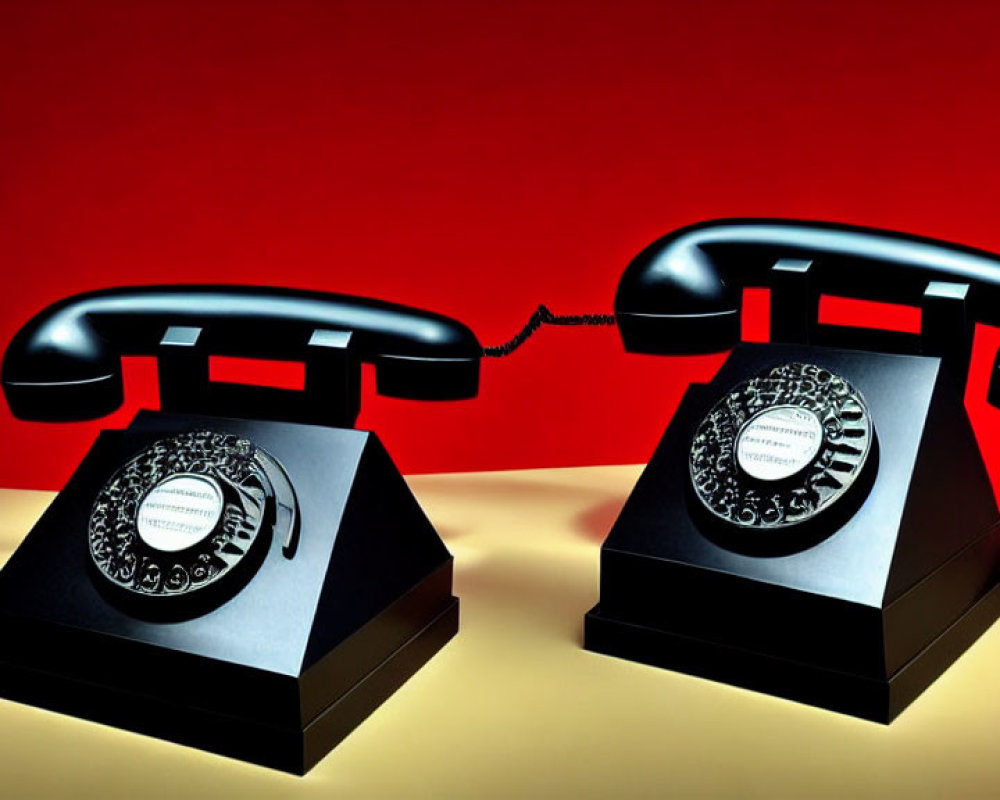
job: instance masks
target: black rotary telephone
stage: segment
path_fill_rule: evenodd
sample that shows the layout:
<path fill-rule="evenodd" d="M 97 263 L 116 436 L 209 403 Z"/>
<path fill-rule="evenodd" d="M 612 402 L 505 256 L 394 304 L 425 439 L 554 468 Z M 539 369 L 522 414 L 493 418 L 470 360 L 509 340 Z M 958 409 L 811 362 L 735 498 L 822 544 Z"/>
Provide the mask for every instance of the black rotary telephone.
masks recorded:
<path fill-rule="evenodd" d="M 452 596 L 452 559 L 374 434 L 351 429 L 359 410 L 359 364 L 373 363 L 379 393 L 427 400 L 473 397 L 477 390 L 481 348 L 468 328 L 443 316 L 374 300 L 313 292 L 233 286 L 166 286 L 108 290 L 69 298 L 39 313 L 14 337 L 3 359 L 2 383 L 9 406 L 19 418 L 48 421 L 94 418 L 114 411 L 122 403 L 121 356 L 134 353 L 157 356 L 162 410 L 140 412 L 126 430 L 104 430 L 71 479 L 0 573 L 0 693 L 9 697 L 298 773 L 307 770 L 458 631 L 458 600 Z M 306 365 L 304 391 L 209 381 L 211 354 L 300 360 Z"/>
<path fill-rule="evenodd" d="M 975 321 L 1000 325 L 1000 259 L 988 253 L 910 236 L 838 225 L 770 220 L 725 220 L 685 228 L 653 242 L 626 267 L 615 300 L 615 316 L 626 350 L 647 354 L 732 351 L 710 384 L 691 386 L 602 547 L 600 602 L 585 618 L 585 646 L 590 649 L 721 680 L 888 723 L 945 669 L 1000 613 L 997 567 L 1000 562 L 1000 514 L 962 402 Z M 818 324 L 819 299 L 824 294 L 916 305 L 921 309 L 920 334 Z M 769 286 L 771 343 L 739 343 L 741 293 L 744 286 Z M 1000 374 L 995 365 L 988 399 L 1000 406 Z"/>

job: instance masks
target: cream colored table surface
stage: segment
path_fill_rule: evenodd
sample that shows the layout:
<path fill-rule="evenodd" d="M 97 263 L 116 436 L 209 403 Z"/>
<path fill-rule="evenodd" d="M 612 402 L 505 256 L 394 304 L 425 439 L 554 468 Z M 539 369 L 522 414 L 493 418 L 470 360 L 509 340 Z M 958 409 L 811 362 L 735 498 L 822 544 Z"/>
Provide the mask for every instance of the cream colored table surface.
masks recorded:
<path fill-rule="evenodd" d="M 0 797 L 254 798 L 259 797 L 392 798 L 419 797 L 445 798 L 738 796 L 743 797 L 1000 797 L 1000 629 L 994 627 L 889 728 L 715 683 L 587 652 L 582 649 L 582 616 L 597 600 L 599 545 L 639 473 L 637 467 L 592 468 L 412 477 L 409 482 L 456 558 L 455 588 L 462 601 L 461 633 L 303 779 L 149 738 L 0 700 Z M 0 558 L 6 558 L 53 496 L 49 493 L 0 490 Z"/>

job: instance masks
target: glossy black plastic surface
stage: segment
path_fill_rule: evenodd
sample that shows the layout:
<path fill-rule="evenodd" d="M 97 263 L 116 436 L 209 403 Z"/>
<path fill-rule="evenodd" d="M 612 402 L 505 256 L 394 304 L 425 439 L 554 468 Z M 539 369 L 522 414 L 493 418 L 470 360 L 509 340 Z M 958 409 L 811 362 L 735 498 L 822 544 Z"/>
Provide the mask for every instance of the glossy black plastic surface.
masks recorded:
<path fill-rule="evenodd" d="M 452 595 L 451 557 L 374 433 L 329 427 L 141 412 L 126 431 L 104 431 L 74 475 L 0 572 L 0 695 L 301 774 L 321 758 L 457 631 L 459 602 Z M 249 438 L 281 462 L 299 497 L 302 526 L 297 549 L 290 558 L 277 537 L 269 543 L 262 563 L 247 583 L 224 601 L 181 619 L 164 622 L 137 615 L 133 605 L 106 595 L 89 562 L 86 525 L 95 496 L 121 465 L 152 443 L 188 430 L 215 430 Z"/>
<path fill-rule="evenodd" d="M 600 604 L 586 618 L 586 648 L 726 681 L 886 722 L 914 698 L 995 619 L 998 612 L 996 578 L 1000 560 L 1000 518 L 989 479 L 960 398 L 940 359 L 778 344 L 742 344 L 735 348 L 710 385 L 691 386 L 602 547 Z M 721 539 L 700 510 L 689 486 L 688 455 L 693 436 L 705 414 L 739 382 L 774 365 L 808 360 L 843 376 L 865 396 L 879 438 L 880 456 L 872 486 L 852 486 L 856 502 L 851 514 L 817 536 L 808 522 L 793 530 L 801 544 L 762 554 L 734 542 L 754 537 L 745 531 Z"/>
<path fill-rule="evenodd" d="M 733 219 L 707 222 L 680 229 L 651 243 L 628 265 L 620 281 L 615 300 L 615 312 L 626 349 L 637 352 L 676 354 L 727 350 L 739 340 L 741 290 L 747 286 L 775 286 L 792 273 L 803 273 L 802 288 L 779 313 L 816 316 L 815 301 L 820 293 L 921 306 L 926 304 L 925 294 L 933 281 L 969 288 L 962 300 L 969 318 L 995 325 L 1000 324 L 1000 257 L 986 252 L 911 235 L 827 223 L 756 219 Z M 865 341 L 865 349 L 886 349 Z"/>
<path fill-rule="evenodd" d="M 909 235 L 827 223 L 755 219 L 709 221 L 679 230 L 650 244 L 625 268 L 615 300 L 616 318 L 626 350 L 661 354 L 711 352 L 732 348 L 740 341 L 742 289 L 751 285 L 770 289 L 770 344 L 738 345 L 709 386 L 691 386 L 602 549 L 600 603 L 586 616 L 586 648 L 726 681 L 885 722 L 891 720 L 949 665 L 1000 614 L 1000 520 L 987 474 L 962 404 L 976 320 L 1000 325 L 1000 258 L 990 253 Z M 837 516 L 792 526 L 780 542 L 750 540 L 708 518 L 689 490 L 688 456 L 696 430 L 710 408 L 759 369 L 792 362 L 820 365 L 861 390 L 872 416 L 879 456 L 866 482 L 856 481 Z M 819 323 L 819 302 L 823 294 L 917 306 L 921 313 L 919 334 Z M 988 390 L 990 403 L 1000 406 L 1000 356 Z"/>
<path fill-rule="evenodd" d="M 200 331 L 199 346 L 218 355 L 307 360 L 315 332 L 351 331 L 352 348 L 360 361 L 375 364 L 378 392 L 392 396 L 421 399 L 459 399 L 476 395 L 481 348 L 473 333 L 462 324 L 441 315 L 376 300 L 334 294 L 274 288 L 229 286 L 161 286 L 112 289 L 74 296 L 49 307 L 30 320 L 14 338 L 6 352 L 2 370 L 3 389 L 14 414 L 24 419 L 59 420 L 94 418 L 114 411 L 122 402 L 121 355 L 158 355 L 168 328 Z"/>

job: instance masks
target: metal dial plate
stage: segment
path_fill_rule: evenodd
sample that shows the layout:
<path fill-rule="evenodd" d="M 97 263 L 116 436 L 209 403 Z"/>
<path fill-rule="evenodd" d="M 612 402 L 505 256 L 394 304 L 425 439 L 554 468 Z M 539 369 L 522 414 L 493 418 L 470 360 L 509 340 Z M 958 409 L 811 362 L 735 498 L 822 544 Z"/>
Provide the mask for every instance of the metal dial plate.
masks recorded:
<path fill-rule="evenodd" d="M 182 473 L 164 478 L 144 497 L 139 506 L 136 523 L 138 537 L 151 549 L 162 552 L 179 552 L 200 543 L 215 530 L 224 509 L 224 500 L 221 488 L 214 479 L 203 475 Z"/>
<path fill-rule="evenodd" d="M 190 595 L 224 579 L 258 546 L 266 546 L 271 533 L 269 506 L 274 492 L 266 470 L 270 458 L 245 437 L 203 430 L 185 433 L 155 442 L 122 466 L 105 485 L 94 502 L 89 521 L 88 536 L 90 556 L 99 574 L 120 590 L 148 598 L 166 598 Z"/>
<path fill-rule="evenodd" d="M 862 395 L 843 378 L 822 367 L 810 364 L 792 363 L 777 366 L 733 388 L 709 412 L 696 429 L 689 452 L 689 473 L 696 497 L 713 516 L 732 526 L 749 531 L 785 528 L 807 522 L 845 497 L 867 463 L 875 435 L 871 417 Z"/>
<path fill-rule="evenodd" d="M 807 408 L 787 405 L 781 405 L 765 409 L 752 417 L 741 428 L 737 436 L 735 447 L 737 466 L 750 477 L 761 481 L 778 481 L 791 478 L 813 462 L 823 443 L 823 427 L 818 416 Z"/>

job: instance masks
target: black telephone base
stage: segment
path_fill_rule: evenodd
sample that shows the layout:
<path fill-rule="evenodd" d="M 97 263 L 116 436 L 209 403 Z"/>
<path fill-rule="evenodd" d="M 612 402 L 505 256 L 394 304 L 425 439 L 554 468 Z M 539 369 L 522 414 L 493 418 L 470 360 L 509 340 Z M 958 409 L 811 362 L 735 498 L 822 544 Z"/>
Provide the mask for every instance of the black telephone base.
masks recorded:
<path fill-rule="evenodd" d="M 1 695 L 7 699 L 129 730 L 295 774 L 304 775 L 396 691 L 457 633 L 459 625 L 459 601 L 453 597 L 448 606 L 345 694 L 322 711 L 302 730 L 268 726 L 202 709 L 182 706 L 149 696 L 141 697 L 141 709 L 135 708 L 139 698 L 110 686 L 95 686 L 52 673 L 23 670 L 0 664 Z M 408 613 L 401 605 L 387 613 L 387 619 L 395 613 Z"/>
<path fill-rule="evenodd" d="M 293 424 L 141 412 L 126 431 L 104 431 L 77 471 L 0 573 L 0 696 L 132 730 L 303 775 L 456 633 L 459 601 L 452 595 L 452 559 L 374 434 L 360 431 Z M 151 619 L 103 592 L 88 551 L 87 523 L 95 497 L 119 466 L 151 444 L 186 431 L 208 429 L 249 438 L 283 466 L 297 494 L 301 526 L 293 554 L 279 535 L 272 538 L 259 568 L 228 597 L 186 618 Z"/>
<path fill-rule="evenodd" d="M 584 646 L 588 650 L 729 684 L 885 724 L 890 723 L 991 626 L 1000 615 L 1000 589 L 998 585 L 982 598 L 893 676 L 886 680 L 876 680 L 697 639 L 672 634 L 656 628 L 633 624 L 604 616 L 598 603 L 586 616 Z"/>
<path fill-rule="evenodd" d="M 585 648 L 720 680 L 888 723 L 1000 615 L 997 580 L 1000 563 L 1000 519 L 990 482 L 960 398 L 940 359 L 777 344 L 736 347 L 711 383 L 690 388 L 602 548 L 600 601 L 585 620 Z M 691 485 L 689 461 L 694 435 L 708 411 L 751 376 L 791 362 L 814 364 L 844 378 L 864 396 L 877 438 L 878 460 L 867 481 L 858 481 L 839 502 L 846 514 L 829 507 L 809 521 L 783 529 L 775 547 L 758 547 L 767 529 L 720 529 L 720 521 L 705 513 Z"/>

